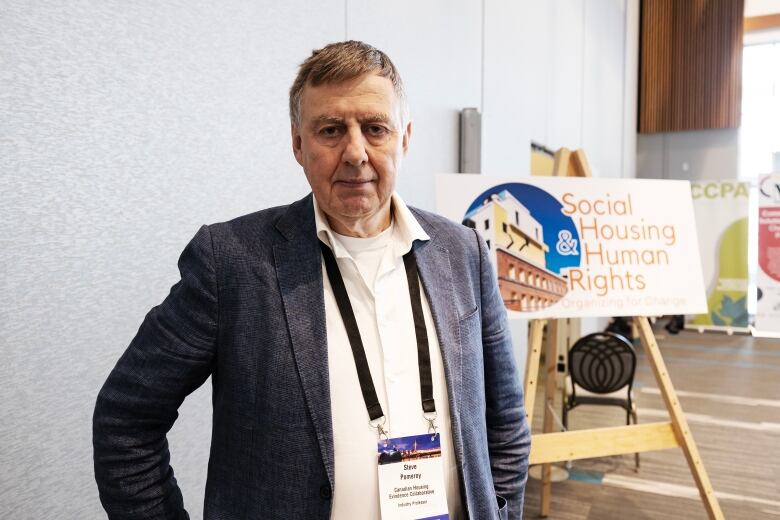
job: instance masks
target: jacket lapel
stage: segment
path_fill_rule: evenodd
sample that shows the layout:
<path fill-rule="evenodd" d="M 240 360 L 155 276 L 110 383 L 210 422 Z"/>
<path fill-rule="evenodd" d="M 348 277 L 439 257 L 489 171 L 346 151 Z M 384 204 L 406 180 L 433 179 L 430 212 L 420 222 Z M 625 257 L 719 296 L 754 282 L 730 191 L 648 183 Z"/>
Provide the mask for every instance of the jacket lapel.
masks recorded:
<path fill-rule="evenodd" d="M 461 424 L 460 405 L 462 397 L 463 364 L 459 325 L 459 314 L 456 301 L 456 295 L 449 252 L 437 239 L 437 229 L 419 212 L 412 209 L 416 219 L 432 239 L 425 242 L 415 242 L 415 252 L 419 273 L 431 310 L 440 345 L 448 393 L 452 438 L 458 464 L 461 492 L 465 505 L 469 502 L 469 488 L 465 484 L 465 451 Z"/>
<path fill-rule="evenodd" d="M 451 420 L 453 421 L 453 434 L 456 444 L 460 446 L 460 422 L 459 405 L 462 387 L 462 356 L 456 299 L 449 253 L 437 240 L 436 227 L 432 225 L 419 213 L 413 210 L 414 216 L 432 239 L 424 242 L 417 241 L 415 245 L 415 254 L 422 284 L 429 303 L 440 345 L 450 403 Z"/>
<path fill-rule="evenodd" d="M 305 396 L 309 413 L 313 422 L 323 459 L 332 489 L 334 485 L 333 439 L 327 355 L 327 338 L 320 250 L 317 241 L 312 201 L 311 195 L 292 204 L 275 226 L 287 240 L 274 245 L 274 255 L 278 280 L 295 361 Z"/>

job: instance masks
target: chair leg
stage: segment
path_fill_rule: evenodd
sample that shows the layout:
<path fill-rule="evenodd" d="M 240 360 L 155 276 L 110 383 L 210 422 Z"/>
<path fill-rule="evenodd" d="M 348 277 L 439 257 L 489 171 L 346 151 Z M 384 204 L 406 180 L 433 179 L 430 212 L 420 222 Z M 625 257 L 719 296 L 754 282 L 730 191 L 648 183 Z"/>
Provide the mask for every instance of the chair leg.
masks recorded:
<path fill-rule="evenodd" d="M 637 415 L 636 406 L 634 403 L 632 403 L 631 414 L 634 424 L 638 424 L 638 419 Z M 639 453 L 635 453 L 635 472 L 638 472 L 640 467 L 640 457 Z"/>
<path fill-rule="evenodd" d="M 564 431 L 569 431 L 568 422 L 568 415 L 569 409 L 565 400 L 562 407 L 562 423 Z M 565 463 L 565 467 L 567 471 L 570 471 L 572 467 L 572 461 L 568 459 Z"/>

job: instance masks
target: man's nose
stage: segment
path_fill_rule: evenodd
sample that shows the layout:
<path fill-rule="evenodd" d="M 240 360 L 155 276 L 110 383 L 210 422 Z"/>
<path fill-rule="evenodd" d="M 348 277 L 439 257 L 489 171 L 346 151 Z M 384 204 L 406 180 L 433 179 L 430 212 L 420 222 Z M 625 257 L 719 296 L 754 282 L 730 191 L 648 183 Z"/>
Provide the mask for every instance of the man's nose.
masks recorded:
<path fill-rule="evenodd" d="M 354 166 L 360 166 L 367 162 L 368 160 L 366 149 L 365 137 L 360 128 L 350 128 L 345 137 L 346 141 L 343 153 L 343 161 Z"/>

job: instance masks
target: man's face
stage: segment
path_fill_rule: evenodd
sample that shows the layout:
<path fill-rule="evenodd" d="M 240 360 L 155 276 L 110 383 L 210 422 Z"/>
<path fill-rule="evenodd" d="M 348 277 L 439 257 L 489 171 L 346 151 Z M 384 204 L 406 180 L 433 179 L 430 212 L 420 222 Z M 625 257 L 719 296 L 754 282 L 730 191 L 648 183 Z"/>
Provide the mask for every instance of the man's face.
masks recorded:
<path fill-rule="evenodd" d="M 370 73 L 342 83 L 304 87 L 300 110 L 300 126 L 292 126 L 292 140 L 295 157 L 303 169 L 319 205 L 325 213 L 335 231 L 344 234 L 355 235 L 354 229 L 378 232 L 389 219 L 390 197 L 394 189 L 402 158 L 407 154 L 412 123 L 403 125 L 399 100 L 389 79 Z"/>

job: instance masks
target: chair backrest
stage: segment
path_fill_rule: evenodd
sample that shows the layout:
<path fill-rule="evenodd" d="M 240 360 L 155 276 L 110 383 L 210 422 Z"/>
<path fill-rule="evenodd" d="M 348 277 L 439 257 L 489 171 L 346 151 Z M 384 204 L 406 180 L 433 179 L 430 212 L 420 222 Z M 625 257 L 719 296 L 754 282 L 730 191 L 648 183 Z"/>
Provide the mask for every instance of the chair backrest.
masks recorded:
<path fill-rule="evenodd" d="M 579 339 L 571 348 L 568 355 L 569 371 L 573 383 L 592 393 L 603 394 L 612 393 L 628 385 L 632 386 L 636 365 L 636 355 L 632 344 L 623 336 L 609 332 L 600 332 L 587 335 Z"/>

